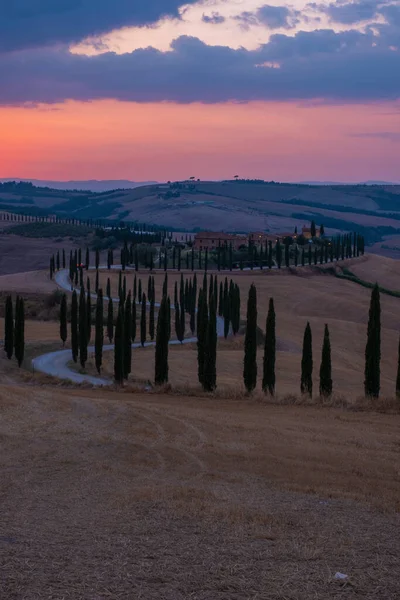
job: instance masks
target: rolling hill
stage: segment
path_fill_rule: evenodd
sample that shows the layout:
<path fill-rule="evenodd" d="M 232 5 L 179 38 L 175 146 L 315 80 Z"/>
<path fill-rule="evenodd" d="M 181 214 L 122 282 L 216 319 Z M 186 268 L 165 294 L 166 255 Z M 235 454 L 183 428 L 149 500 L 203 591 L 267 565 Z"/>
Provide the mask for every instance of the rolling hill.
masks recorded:
<path fill-rule="evenodd" d="M 323 224 L 328 232 L 354 230 L 362 232 L 370 244 L 374 244 L 379 252 L 379 243 L 389 247 L 387 240 L 400 234 L 400 185 L 307 185 L 243 180 L 239 181 L 205 182 L 183 182 L 171 184 L 152 184 L 130 189 L 120 189 L 98 193 L 79 191 L 65 191 L 36 187 L 29 183 L 6 183 L 0 186 L 0 209 L 41 215 L 50 214 L 81 219 L 95 218 L 99 219 L 135 221 L 182 230 L 216 230 L 237 231 L 262 230 L 275 232 L 292 230 L 296 226 L 300 227 L 312 219 Z"/>

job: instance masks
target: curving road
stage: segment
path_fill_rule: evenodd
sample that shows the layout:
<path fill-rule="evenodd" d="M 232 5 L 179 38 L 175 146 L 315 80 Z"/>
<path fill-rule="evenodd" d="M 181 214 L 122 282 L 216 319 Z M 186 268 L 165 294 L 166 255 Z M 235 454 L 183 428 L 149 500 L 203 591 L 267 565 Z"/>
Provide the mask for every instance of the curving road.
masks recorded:
<path fill-rule="evenodd" d="M 70 349 L 64 349 L 39 356 L 32 360 L 32 365 L 34 370 L 57 378 L 71 381 L 78 384 L 85 383 L 98 386 L 105 386 L 113 384 L 113 380 L 79 373 L 72 370 L 68 365 L 72 358 Z M 68 292 L 75 290 L 80 294 L 80 289 L 71 286 L 68 270 L 61 270 L 56 273 L 55 278 L 57 285 Z M 221 317 L 217 316 L 217 337 L 223 337 L 224 333 L 224 321 Z M 197 342 L 197 337 L 191 337 L 183 340 L 183 344 L 187 344 Z M 109 351 L 115 349 L 113 344 L 103 345 L 103 351 Z M 180 344 L 179 340 L 171 340 L 168 344 L 173 345 Z M 132 348 L 137 349 L 142 347 L 140 343 L 133 343 Z M 88 348 L 88 353 L 94 353 L 95 349 L 93 345 Z M 147 342 L 144 347 L 155 346 L 155 342 Z M 119 303 L 119 298 L 112 298 L 113 302 Z M 91 293 L 92 298 L 97 298 L 97 294 Z M 159 307 L 160 303 L 155 303 L 155 307 Z M 171 305 L 172 310 L 175 307 Z M 115 265 L 114 268 L 119 268 Z"/>

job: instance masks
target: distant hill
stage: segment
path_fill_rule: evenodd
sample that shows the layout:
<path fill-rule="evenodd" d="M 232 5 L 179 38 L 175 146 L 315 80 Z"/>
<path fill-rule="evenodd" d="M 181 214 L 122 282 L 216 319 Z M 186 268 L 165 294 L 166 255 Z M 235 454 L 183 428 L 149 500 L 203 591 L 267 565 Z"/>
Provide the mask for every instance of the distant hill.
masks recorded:
<path fill-rule="evenodd" d="M 182 231 L 197 231 L 202 230 L 239 232 L 262 231 L 277 233 L 293 231 L 296 226 L 299 230 L 313 219 L 317 225 L 323 224 L 328 234 L 340 231 L 358 231 L 364 235 L 368 243 L 374 244 L 400 234 L 400 185 L 293 184 L 272 182 L 240 180 L 236 181 L 203 181 L 150 184 L 129 189 L 106 190 L 101 192 L 81 191 L 64 191 L 34 187 L 31 183 L 7 184 L 0 185 L 0 211 L 22 212 L 34 215 L 55 214 L 59 216 L 85 220 L 90 218 L 144 223 Z M 125 182 L 116 182 L 124 188 Z M 73 182 L 78 186 L 82 182 Z"/>
<path fill-rule="evenodd" d="M 8 182 L 12 181 L 21 182 L 30 182 L 34 185 L 40 187 L 46 187 L 57 190 L 63 190 L 70 191 L 75 190 L 97 192 L 101 192 L 110 191 L 118 189 L 133 189 L 141 186 L 158 183 L 154 181 L 148 182 L 135 182 L 128 180 L 88 180 L 66 181 L 51 181 L 32 179 L 10 178 L 3 179 L 0 179 L 0 182 Z"/>

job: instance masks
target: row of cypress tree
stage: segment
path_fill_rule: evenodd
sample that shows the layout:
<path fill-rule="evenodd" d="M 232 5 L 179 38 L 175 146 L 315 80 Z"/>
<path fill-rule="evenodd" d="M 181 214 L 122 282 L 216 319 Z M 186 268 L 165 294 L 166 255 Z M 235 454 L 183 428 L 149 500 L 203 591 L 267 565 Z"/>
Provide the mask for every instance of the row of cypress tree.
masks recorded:
<path fill-rule="evenodd" d="M 278 238 L 273 250 L 272 241 L 267 242 L 264 247 L 249 243 L 247 260 L 240 259 L 239 264 L 240 270 L 247 266 L 251 268 L 272 268 L 274 261 L 280 270 L 284 261 L 286 268 L 292 263 L 296 266 L 314 265 L 347 259 L 364 254 L 365 243 L 362 235 L 355 232 L 352 234 L 338 235 L 323 244 L 308 244 L 308 248 L 299 247 L 296 243 L 292 249 L 292 242 L 286 242 Z M 192 251 L 186 253 L 185 263 L 183 266 L 180 246 L 173 246 L 172 253 L 172 269 L 179 271 L 183 268 L 194 271 L 197 263 L 197 268 L 206 272 L 209 270 L 209 254 L 208 249 L 196 252 L 192 246 Z M 71 282 L 75 281 L 75 285 L 82 282 L 81 270 L 90 268 L 90 250 L 86 247 L 84 264 L 82 260 L 82 249 L 70 251 L 69 269 Z M 137 246 L 132 244 L 128 245 L 126 241 L 120 251 L 120 261 L 122 272 L 130 265 L 134 265 L 136 271 L 140 270 Z M 219 245 L 216 251 L 217 270 L 234 270 L 232 245 Z M 60 254 L 58 250 L 56 255 L 52 255 L 50 259 L 50 277 L 52 278 L 55 271 L 66 266 L 65 250 Z M 160 247 L 158 261 L 159 267 L 166 271 L 171 267 L 168 252 L 165 247 Z M 145 255 L 144 267 L 152 272 L 155 266 L 153 251 L 151 247 Z M 114 264 L 114 250 L 110 248 L 107 252 L 107 268 L 111 269 Z M 97 271 L 100 266 L 100 251 L 95 249 L 95 267 Z"/>
<path fill-rule="evenodd" d="M 8 295 L 6 299 L 4 331 L 4 348 L 7 358 L 11 359 L 14 354 L 20 368 L 24 358 L 25 346 L 25 318 L 24 301 L 22 297 L 18 296 L 16 298 L 15 309 L 15 317 L 14 314 L 14 309 L 11 295 Z"/>
<path fill-rule="evenodd" d="M 254 390 L 257 384 L 257 294 L 256 287 L 252 284 L 249 291 L 247 307 L 246 329 L 244 347 L 244 358 L 243 379 L 246 390 L 250 393 Z M 266 322 L 266 328 L 264 346 L 262 385 L 264 392 L 274 395 L 276 380 L 275 368 L 276 360 L 276 317 L 273 297 L 269 302 L 269 307 Z M 313 372 L 312 336 L 310 324 L 307 323 L 304 334 L 301 367 L 301 393 L 312 396 L 313 386 L 312 376 Z M 331 395 L 332 390 L 331 350 L 328 325 L 325 325 L 324 337 L 320 367 L 320 383 L 319 387 L 320 395 L 327 396 Z"/>

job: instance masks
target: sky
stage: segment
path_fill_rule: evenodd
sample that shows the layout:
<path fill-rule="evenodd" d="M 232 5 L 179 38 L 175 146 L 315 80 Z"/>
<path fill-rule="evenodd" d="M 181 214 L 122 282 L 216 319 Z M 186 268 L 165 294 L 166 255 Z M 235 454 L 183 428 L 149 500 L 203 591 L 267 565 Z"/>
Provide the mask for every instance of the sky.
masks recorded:
<path fill-rule="evenodd" d="M 176 180 L 194 176 L 203 180 L 242 177 L 286 181 L 319 180 L 350 181 L 377 180 L 400 181 L 400 1 L 346 0 L 322 3 L 245 0 L 190 0 L 184 5 L 181 0 L 14 0 L 0 5 L 0 176 L 65 180 L 87 179 Z"/>

